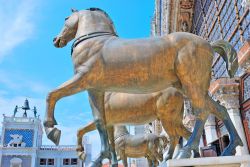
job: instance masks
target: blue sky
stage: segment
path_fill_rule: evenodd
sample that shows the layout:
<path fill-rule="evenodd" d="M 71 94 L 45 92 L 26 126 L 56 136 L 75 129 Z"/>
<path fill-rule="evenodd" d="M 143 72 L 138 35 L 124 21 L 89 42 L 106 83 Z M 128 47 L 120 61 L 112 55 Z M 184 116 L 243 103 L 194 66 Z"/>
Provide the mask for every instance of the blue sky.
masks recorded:
<path fill-rule="evenodd" d="M 114 22 L 118 35 L 123 38 L 140 38 L 150 36 L 150 25 L 154 7 L 154 0 L 148 0 L 144 1 L 138 0 L 56 0 L 51 1 L 39 0 L 0 0 L 0 19 L 1 23 L 0 28 L 0 118 L 2 121 L 2 113 L 11 116 L 15 105 L 22 106 L 25 98 L 29 99 L 31 107 L 36 106 L 42 119 L 44 118 L 45 108 L 45 98 L 48 92 L 73 76 L 73 68 L 70 53 L 70 43 L 64 48 L 58 49 L 53 46 L 52 40 L 60 31 L 64 23 L 64 18 L 71 14 L 70 8 L 83 9 L 91 7 L 98 7 L 106 11 L 110 16 Z M 57 103 L 55 111 L 56 118 L 59 124 L 58 126 L 62 131 L 61 145 L 76 144 L 76 130 L 87 123 L 92 120 L 92 116 L 88 101 L 87 93 L 85 92 L 62 99 Z M 89 134 L 90 140 L 94 144 L 93 151 L 94 156 L 99 150 L 99 137 L 95 131 Z M 43 144 L 52 144 L 44 135 Z"/>

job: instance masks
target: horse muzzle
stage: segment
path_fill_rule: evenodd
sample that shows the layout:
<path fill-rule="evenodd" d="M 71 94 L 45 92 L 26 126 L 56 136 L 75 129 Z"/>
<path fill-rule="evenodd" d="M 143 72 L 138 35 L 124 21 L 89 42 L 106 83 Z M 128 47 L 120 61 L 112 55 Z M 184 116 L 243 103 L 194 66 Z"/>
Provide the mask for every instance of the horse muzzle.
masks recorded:
<path fill-rule="evenodd" d="M 62 47 L 66 46 L 67 42 L 61 38 L 59 37 L 55 37 L 53 40 L 54 46 L 58 48 L 62 48 Z"/>

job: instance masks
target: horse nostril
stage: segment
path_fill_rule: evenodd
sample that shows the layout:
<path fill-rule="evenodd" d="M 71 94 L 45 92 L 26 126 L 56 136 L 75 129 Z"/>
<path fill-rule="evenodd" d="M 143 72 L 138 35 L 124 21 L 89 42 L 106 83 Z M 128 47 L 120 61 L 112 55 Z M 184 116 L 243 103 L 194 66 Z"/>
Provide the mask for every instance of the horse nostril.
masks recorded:
<path fill-rule="evenodd" d="M 56 36 L 54 39 L 53 37 L 53 42 L 55 42 L 57 38 Z"/>

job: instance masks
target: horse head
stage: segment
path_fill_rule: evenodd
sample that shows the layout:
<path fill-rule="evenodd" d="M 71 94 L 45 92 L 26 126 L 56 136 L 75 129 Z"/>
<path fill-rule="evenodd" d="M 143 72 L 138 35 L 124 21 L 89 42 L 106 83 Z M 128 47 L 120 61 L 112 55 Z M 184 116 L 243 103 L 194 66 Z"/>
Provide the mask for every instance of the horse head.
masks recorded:
<path fill-rule="evenodd" d="M 66 46 L 68 42 L 75 38 L 80 37 L 86 35 L 86 36 L 93 33 L 98 32 L 108 32 L 116 35 L 114 26 L 112 21 L 106 12 L 98 8 L 89 8 L 89 9 L 78 11 L 74 9 L 72 9 L 72 14 L 68 17 L 65 18 L 65 23 L 60 33 L 53 39 L 54 45 L 56 47 L 60 48 Z"/>
<path fill-rule="evenodd" d="M 65 23 L 60 33 L 53 39 L 54 45 L 55 47 L 59 47 L 60 48 L 66 46 L 66 44 L 74 38 L 76 34 L 77 30 L 77 26 L 79 18 L 78 13 L 78 11 L 74 10 L 72 10 L 72 14 L 68 17 L 65 18 Z"/>

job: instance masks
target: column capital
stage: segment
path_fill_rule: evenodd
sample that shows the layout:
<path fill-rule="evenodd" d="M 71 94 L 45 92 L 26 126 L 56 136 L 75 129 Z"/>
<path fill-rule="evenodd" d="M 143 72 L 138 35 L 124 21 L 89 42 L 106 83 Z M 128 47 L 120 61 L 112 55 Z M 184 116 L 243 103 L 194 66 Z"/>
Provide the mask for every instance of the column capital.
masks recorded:
<path fill-rule="evenodd" d="M 214 98 L 220 101 L 220 103 L 228 109 L 237 109 L 237 111 L 240 107 L 239 102 L 239 78 L 221 78 L 214 81 L 210 84 L 209 92 L 213 95 Z"/>

